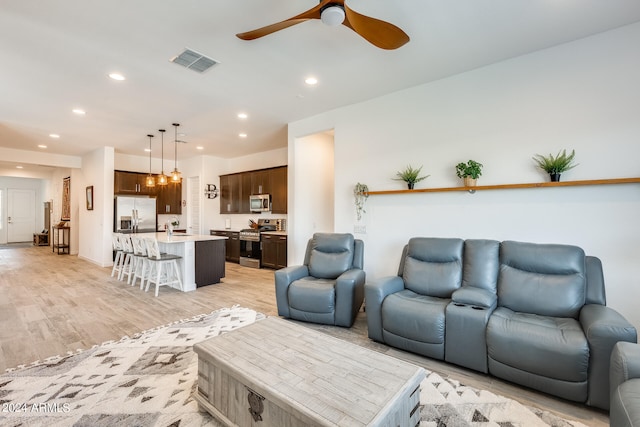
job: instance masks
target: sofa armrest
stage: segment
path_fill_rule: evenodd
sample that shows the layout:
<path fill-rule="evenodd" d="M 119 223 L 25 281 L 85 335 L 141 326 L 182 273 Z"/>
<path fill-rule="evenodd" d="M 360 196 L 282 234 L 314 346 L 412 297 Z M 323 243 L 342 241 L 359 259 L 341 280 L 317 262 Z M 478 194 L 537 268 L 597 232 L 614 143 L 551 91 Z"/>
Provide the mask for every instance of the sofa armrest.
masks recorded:
<path fill-rule="evenodd" d="M 288 298 L 288 294 L 287 293 L 289 285 L 294 281 L 300 279 L 309 275 L 309 271 L 307 265 L 297 265 L 288 267 L 275 271 L 274 275 L 275 277 L 275 286 L 277 307 L 279 316 L 290 317 Z"/>
<path fill-rule="evenodd" d="M 384 299 L 389 295 L 400 291 L 404 289 L 404 282 L 401 276 L 387 276 L 374 281 L 367 282 L 365 285 L 365 305 L 367 314 L 368 332 L 369 338 L 378 341 L 383 342 L 382 329 L 382 319 L 381 310 Z"/>
<path fill-rule="evenodd" d="M 587 304 L 581 309 L 579 320 L 589 344 L 590 353 L 588 387 L 589 387 L 587 405 L 609 410 L 609 389 L 610 359 L 614 345 L 619 341 L 637 342 L 637 331 L 623 316 L 613 309 L 599 304 Z"/>
<path fill-rule="evenodd" d="M 352 325 L 355 318 L 364 298 L 364 294 L 365 272 L 361 269 L 351 269 L 340 275 L 336 280 L 336 300 L 335 323 L 338 326 L 349 327 Z"/>
<path fill-rule="evenodd" d="M 497 304 L 497 295 L 489 290 L 473 287 L 463 287 L 453 292 L 452 297 L 452 303 L 457 304 L 468 305 L 474 307 L 479 307 L 487 309 L 494 309 Z"/>
<path fill-rule="evenodd" d="M 629 379 L 640 378 L 640 345 L 634 343 L 621 341 L 615 344 L 611 355 L 610 378 L 610 390 L 612 394 L 618 386 Z"/>

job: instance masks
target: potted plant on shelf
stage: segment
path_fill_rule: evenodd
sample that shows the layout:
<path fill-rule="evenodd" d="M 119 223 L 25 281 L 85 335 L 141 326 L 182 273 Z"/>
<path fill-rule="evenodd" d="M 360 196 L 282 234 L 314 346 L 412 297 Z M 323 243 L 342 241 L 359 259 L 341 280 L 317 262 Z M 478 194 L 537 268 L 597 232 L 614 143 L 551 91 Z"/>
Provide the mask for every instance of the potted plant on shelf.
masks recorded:
<path fill-rule="evenodd" d="M 575 156 L 575 149 L 569 154 L 567 154 L 565 148 L 555 156 L 551 154 L 545 156 L 538 154 L 532 158 L 536 162 L 537 166 L 548 173 L 552 182 L 556 182 L 560 181 L 560 174 L 577 166 L 578 165 L 573 163 Z"/>
<path fill-rule="evenodd" d="M 355 186 L 353 191 L 355 200 L 356 212 L 357 216 L 357 220 L 360 221 L 362 217 L 362 213 L 367 213 L 364 209 L 364 205 L 368 197 L 369 197 L 368 192 L 368 187 L 366 184 L 362 184 L 358 182 Z"/>
<path fill-rule="evenodd" d="M 403 171 L 397 172 L 397 178 L 393 179 L 398 180 L 404 181 L 407 183 L 408 189 L 413 190 L 415 183 L 420 182 L 430 176 L 428 175 L 420 177 L 422 166 L 416 169 L 409 165 Z"/>
<path fill-rule="evenodd" d="M 464 182 L 464 186 L 468 187 L 475 186 L 477 180 L 482 174 L 482 164 L 473 160 L 469 160 L 467 163 L 461 162 L 456 165 L 456 173 L 459 178 L 463 178 Z"/>

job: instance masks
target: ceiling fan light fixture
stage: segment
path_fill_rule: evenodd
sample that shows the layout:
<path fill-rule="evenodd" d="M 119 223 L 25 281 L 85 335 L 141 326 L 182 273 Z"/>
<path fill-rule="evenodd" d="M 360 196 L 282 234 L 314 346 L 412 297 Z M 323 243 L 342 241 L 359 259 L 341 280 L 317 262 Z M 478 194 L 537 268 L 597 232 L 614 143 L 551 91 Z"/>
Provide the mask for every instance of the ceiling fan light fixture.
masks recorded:
<path fill-rule="evenodd" d="M 339 5 L 330 5 L 322 10 L 321 15 L 321 21 L 325 24 L 329 26 L 336 26 L 341 25 L 344 21 L 345 17 L 345 13 L 344 8 Z"/>

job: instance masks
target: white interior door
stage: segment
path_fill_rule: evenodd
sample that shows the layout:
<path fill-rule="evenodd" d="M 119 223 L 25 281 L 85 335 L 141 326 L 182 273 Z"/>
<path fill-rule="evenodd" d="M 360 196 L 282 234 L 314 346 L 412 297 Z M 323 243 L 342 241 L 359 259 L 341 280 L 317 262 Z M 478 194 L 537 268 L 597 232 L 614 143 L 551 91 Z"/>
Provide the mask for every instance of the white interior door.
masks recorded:
<path fill-rule="evenodd" d="M 36 223 L 35 189 L 8 189 L 7 208 L 7 243 L 26 242 L 32 241 Z"/>

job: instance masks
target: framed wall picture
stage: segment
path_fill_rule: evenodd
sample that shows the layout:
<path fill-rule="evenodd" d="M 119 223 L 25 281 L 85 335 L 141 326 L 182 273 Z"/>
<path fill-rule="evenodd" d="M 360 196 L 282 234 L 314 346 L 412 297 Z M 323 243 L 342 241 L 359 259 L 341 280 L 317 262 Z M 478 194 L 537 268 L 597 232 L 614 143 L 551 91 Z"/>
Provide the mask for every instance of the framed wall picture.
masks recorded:
<path fill-rule="evenodd" d="M 87 210 L 93 210 L 93 186 L 87 186 L 86 189 L 86 206 Z"/>
<path fill-rule="evenodd" d="M 70 176 L 63 179 L 62 203 L 61 212 L 61 221 L 71 221 L 70 196 Z"/>

